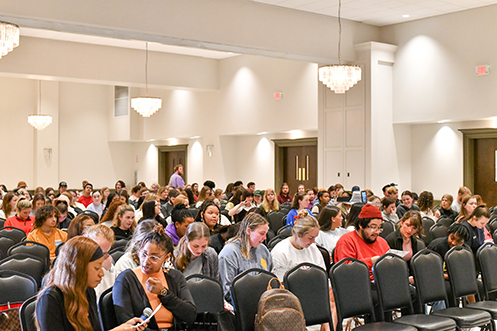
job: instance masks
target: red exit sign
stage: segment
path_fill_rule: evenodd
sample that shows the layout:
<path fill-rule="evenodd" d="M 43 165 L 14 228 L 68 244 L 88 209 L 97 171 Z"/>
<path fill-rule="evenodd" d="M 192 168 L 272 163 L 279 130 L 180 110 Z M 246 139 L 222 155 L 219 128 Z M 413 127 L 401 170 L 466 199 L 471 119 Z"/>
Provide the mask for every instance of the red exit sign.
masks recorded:
<path fill-rule="evenodd" d="M 477 76 L 486 75 L 488 75 L 490 71 L 490 66 L 488 65 L 480 65 L 475 68 L 475 72 Z"/>

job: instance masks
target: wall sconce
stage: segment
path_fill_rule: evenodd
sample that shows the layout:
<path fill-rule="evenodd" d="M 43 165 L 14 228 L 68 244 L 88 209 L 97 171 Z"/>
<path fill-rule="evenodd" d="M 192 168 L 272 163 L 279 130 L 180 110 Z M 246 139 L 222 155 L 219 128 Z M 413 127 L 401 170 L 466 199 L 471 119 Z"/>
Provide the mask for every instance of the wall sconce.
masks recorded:
<path fill-rule="evenodd" d="M 44 148 L 44 156 L 47 161 L 51 160 L 52 154 L 52 148 Z"/>
<path fill-rule="evenodd" d="M 212 157 L 213 149 L 214 145 L 206 145 L 206 150 L 209 157 Z"/>

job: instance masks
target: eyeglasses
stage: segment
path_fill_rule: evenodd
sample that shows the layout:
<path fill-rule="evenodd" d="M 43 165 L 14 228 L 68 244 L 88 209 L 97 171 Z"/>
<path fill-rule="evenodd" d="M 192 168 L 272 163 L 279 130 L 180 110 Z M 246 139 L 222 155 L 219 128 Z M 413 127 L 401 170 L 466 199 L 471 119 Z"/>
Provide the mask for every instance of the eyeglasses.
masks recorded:
<path fill-rule="evenodd" d="M 381 226 L 379 227 L 375 227 L 377 226 L 373 227 L 369 226 L 367 228 L 371 229 L 372 232 L 377 232 L 381 233 L 383 232 L 383 228 Z"/>
<path fill-rule="evenodd" d="M 149 256 L 147 252 L 143 251 L 141 252 L 140 253 L 140 257 L 144 260 L 146 261 L 149 257 L 151 261 L 151 262 L 156 263 L 160 262 L 165 256 L 165 254 L 162 256 L 150 255 Z"/>

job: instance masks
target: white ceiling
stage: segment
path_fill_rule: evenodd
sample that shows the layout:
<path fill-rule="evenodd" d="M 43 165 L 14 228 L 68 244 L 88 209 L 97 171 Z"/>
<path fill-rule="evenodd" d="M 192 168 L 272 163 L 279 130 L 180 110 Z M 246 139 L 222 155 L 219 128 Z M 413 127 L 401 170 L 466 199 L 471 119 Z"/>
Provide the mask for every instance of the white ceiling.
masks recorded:
<path fill-rule="evenodd" d="M 378 26 L 382 26 L 414 20 L 460 11 L 495 4 L 497 4 L 497 0 L 342 0 L 341 17 L 351 20 Z M 338 15 L 338 0 L 250 0 L 252 1 L 272 5 L 337 17 Z M 409 15 L 409 17 L 403 17 L 403 15 Z"/>

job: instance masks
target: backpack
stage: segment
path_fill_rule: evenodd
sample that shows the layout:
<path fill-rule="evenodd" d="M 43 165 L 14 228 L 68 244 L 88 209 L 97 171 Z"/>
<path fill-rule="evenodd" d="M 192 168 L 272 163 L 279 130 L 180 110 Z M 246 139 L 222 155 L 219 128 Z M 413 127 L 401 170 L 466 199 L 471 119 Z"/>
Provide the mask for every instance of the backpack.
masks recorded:
<path fill-rule="evenodd" d="M 305 330 L 305 321 L 302 308 L 298 298 L 294 294 L 289 291 L 284 289 L 281 283 L 277 278 L 272 278 L 269 282 L 267 290 L 262 295 L 258 304 L 258 310 L 255 319 L 255 331 L 276 331 L 280 330 L 285 331 L 301 331 Z M 274 280 L 278 281 L 280 287 L 275 289 L 271 288 L 271 282 Z"/>

